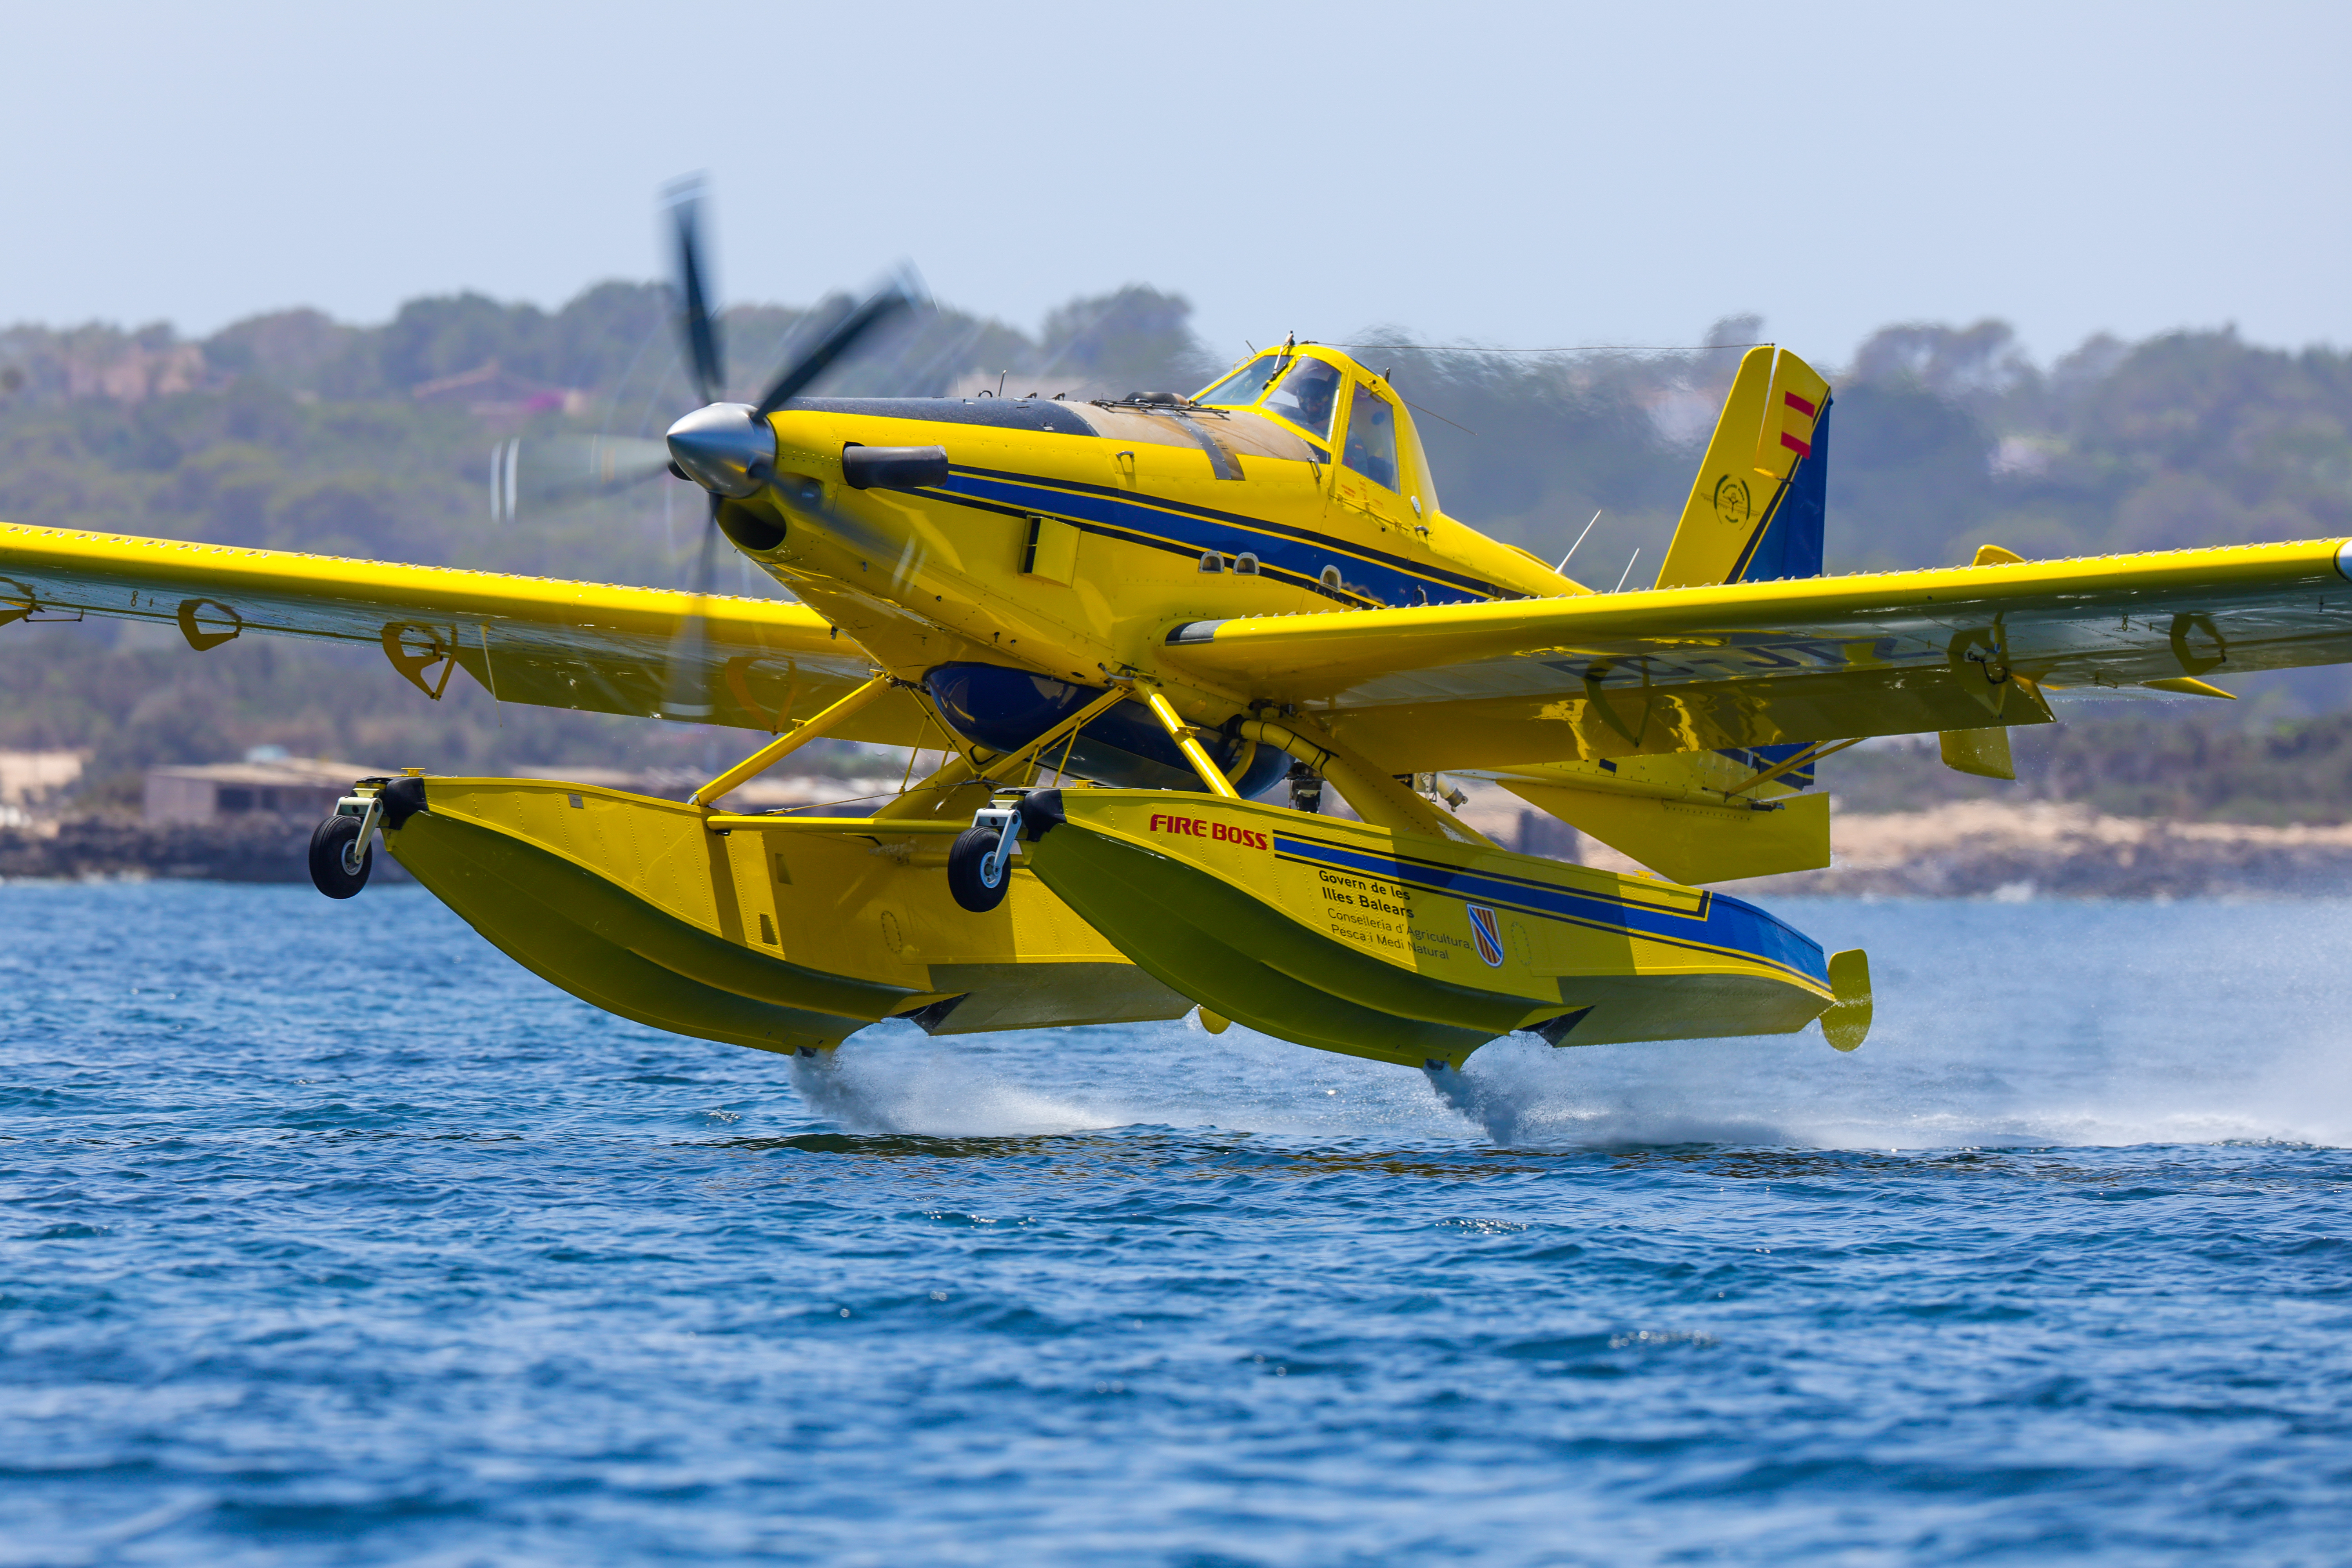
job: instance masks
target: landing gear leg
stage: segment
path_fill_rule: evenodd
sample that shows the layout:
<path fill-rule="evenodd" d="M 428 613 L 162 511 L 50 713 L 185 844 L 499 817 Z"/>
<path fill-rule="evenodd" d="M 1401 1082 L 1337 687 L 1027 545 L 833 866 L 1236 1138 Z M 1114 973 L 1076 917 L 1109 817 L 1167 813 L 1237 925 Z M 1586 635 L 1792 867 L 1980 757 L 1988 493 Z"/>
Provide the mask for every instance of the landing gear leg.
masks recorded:
<path fill-rule="evenodd" d="M 1320 813 L 1324 784 L 1323 778 L 1305 763 L 1294 761 L 1286 775 L 1292 809 L 1309 814 Z"/>
<path fill-rule="evenodd" d="M 986 913 L 1002 903 L 1009 889 L 1010 859 L 1016 846 L 1019 826 L 1016 811 L 993 805 L 976 812 L 972 826 L 954 839 L 949 854 L 948 877 L 950 893 L 960 906 L 971 912 Z"/>
<path fill-rule="evenodd" d="M 311 835 L 307 864 L 314 885 L 323 895 L 339 900 L 352 898 L 366 885 L 373 869 L 373 839 L 381 814 L 380 796 L 348 796 L 338 802 L 336 813 L 321 821 Z"/>

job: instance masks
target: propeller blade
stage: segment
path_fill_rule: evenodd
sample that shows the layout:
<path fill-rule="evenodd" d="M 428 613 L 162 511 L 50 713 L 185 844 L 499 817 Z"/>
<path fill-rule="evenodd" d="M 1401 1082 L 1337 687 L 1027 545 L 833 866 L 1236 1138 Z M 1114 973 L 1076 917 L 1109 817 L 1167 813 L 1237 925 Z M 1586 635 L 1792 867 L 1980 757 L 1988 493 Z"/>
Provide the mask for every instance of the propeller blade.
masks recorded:
<path fill-rule="evenodd" d="M 676 227 L 677 281 L 681 310 L 680 323 L 690 370 L 701 405 L 719 401 L 727 384 L 719 324 L 712 311 L 707 286 L 700 238 L 701 184 L 698 179 L 680 183 L 671 188 L 671 210 Z"/>
<path fill-rule="evenodd" d="M 916 303 L 919 289 L 904 276 L 885 285 L 831 329 L 815 346 L 777 375 L 756 405 L 756 416 L 765 417 L 801 392 L 870 332 Z"/>
<path fill-rule="evenodd" d="M 659 441 L 606 437 L 558 436 L 544 437 L 514 437 L 499 444 L 492 452 L 491 506 L 493 521 L 510 521 L 524 511 L 540 510 L 587 496 L 614 493 L 667 472 L 670 460 L 667 446 Z"/>
<path fill-rule="evenodd" d="M 672 720 L 707 722 L 714 713 L 709 693 L 709 643 L 705 605 L 711 594 L 717 561 L 716 549 L 721 533 L 717 518 L 723 499 L 713 493 L 694 574 L 690 608 L 675 631 L 667 658 L 662 713 Z"/>

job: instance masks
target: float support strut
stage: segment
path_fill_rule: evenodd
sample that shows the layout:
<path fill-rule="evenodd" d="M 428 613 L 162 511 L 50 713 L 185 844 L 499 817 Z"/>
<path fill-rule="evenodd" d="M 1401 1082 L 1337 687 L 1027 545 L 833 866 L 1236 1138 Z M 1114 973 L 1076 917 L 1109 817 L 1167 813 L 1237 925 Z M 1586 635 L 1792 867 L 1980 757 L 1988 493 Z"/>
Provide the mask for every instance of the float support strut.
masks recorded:
<path fill-rule="evenodd" d="M 1239 799 L 1238 793 L 1200 744 L 1163 694 L 1154 691 L 1144 694 L 1147 704 L 1212 794 L 1223 799 Z"/>
<path fill-rule="evenodd" d="M 1727 797 L 1738 795 L 1748 790 L 1776 779 L 1793 770 L 1809 765 L 1829 755 L 1856 744 L 1861 737 L 1838 741 L 1818 742 L 1775 766 L 1764 770 L 1724 792 Z"/>
<path fill-rule="evenodd" d="M 1301 717 L 1281 721 L 1247 721 L 1240 726 L 1241 736 L 1276 748 L 1317 771 L 1332 784 L 1366 822 L 1392 829 L 1489 847 L 1499 847 L 1350 752 L 1328 733 Z"/>
<path fill-rule="evenodd" d="M 1131 694 L 1122 683 L 1112 688 L 1077 711 L 1052 727 L 1016 752 L 992 761 L 978 774 L 983 782 L 995 784 L 1006 781 L 994 776 L 1003 768 L 1008 776 L 1038 757 L 1054 744 L 1058 743 Z"/>
<path fill-rule="evenodd" d="M 890 689 L 893 683 L 888 676 L 877 675 L 824 710 L 780 736 L 689 795 L 688 805 L 708 809 L 713 802 L 772 766 L 806 742 L 818 738 L 865 708 Z"/>

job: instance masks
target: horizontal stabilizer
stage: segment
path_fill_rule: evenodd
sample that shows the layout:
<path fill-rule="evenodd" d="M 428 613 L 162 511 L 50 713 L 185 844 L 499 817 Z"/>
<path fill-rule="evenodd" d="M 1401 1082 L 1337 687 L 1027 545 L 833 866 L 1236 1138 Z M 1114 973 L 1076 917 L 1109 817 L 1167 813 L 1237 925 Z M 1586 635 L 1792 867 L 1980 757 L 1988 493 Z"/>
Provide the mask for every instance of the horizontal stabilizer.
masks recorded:
<path fill-rule="evenodd" d="M 1505 776 L 1500 782 L 1513 794 L 1643 865 L 1678 882 L 1703 884 L 1825 867 L 1830 863 L 1830 813 L 1827 796 L 1789 797 L 1762 809 L 1743 802 L 1721 805 L 1542 784 Z"/>
<path fill-rule="evenodd" d="M 2009 731 L 2006 728 L 1989 728 L 1960 731 L 1948 731 L 1938 733 L 1942 764 L 1957 772 L 1998 780 L 2013 781 L 2016 776 Z"/>

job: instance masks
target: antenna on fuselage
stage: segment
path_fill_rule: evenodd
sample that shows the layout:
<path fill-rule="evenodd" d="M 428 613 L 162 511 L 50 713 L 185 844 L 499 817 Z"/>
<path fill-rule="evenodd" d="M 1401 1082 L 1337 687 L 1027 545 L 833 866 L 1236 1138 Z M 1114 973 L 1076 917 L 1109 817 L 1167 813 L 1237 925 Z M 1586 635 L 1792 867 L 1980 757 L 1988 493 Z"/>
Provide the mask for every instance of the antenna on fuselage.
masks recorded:
<path fill-rule="evenodd" d="M 1616 587 L 1612 592 L 1622 592 L 1626 582 L 1642 551 L 1638 545 L 1631 556 Z"/>
<path fill-rule="evenodd" d="M 1592 517 L 1555 569 L 1555 574 L 1564 575 L 1565 567 L 1589 534 L 1601 514 L 1601 509 L 1597 509 Z"/>

